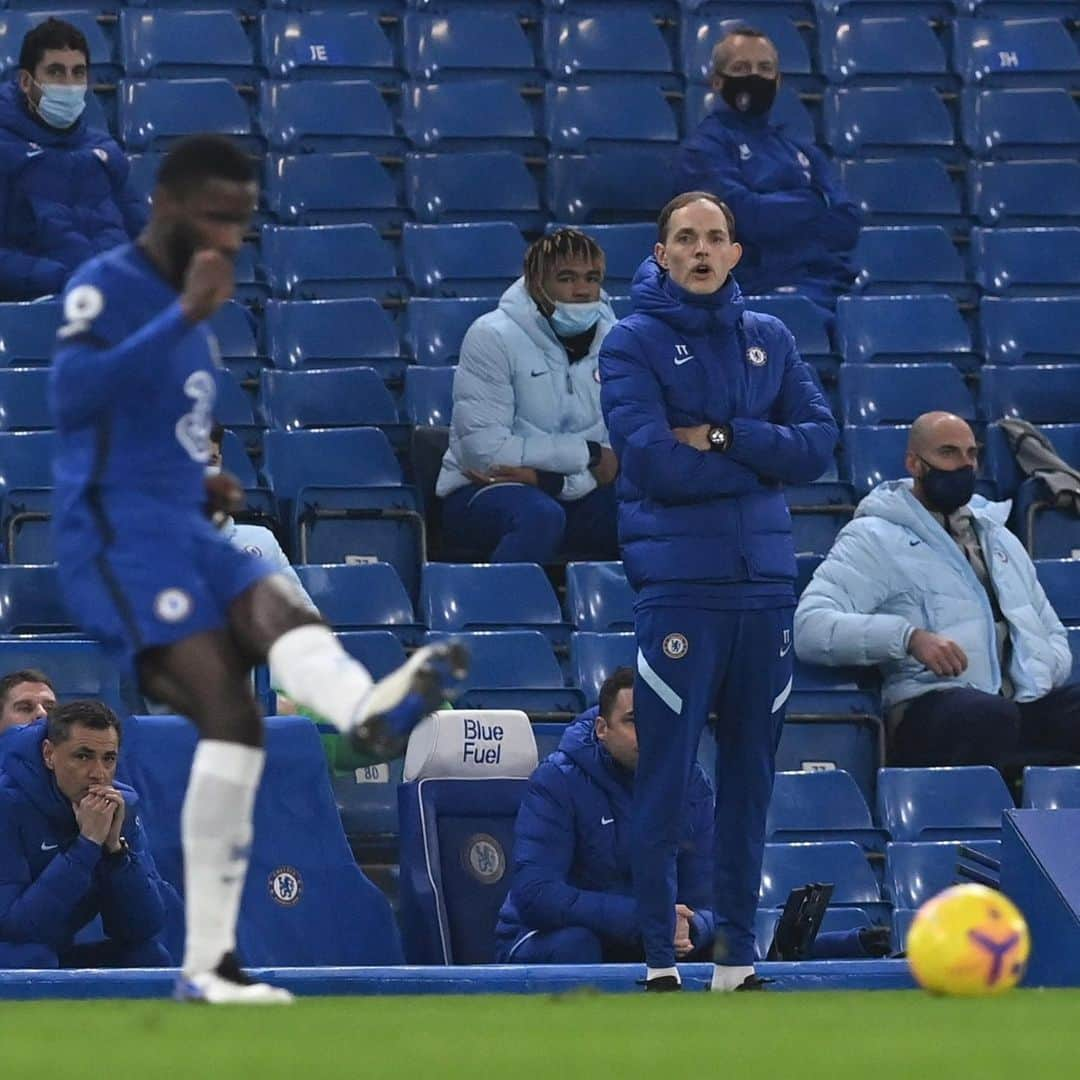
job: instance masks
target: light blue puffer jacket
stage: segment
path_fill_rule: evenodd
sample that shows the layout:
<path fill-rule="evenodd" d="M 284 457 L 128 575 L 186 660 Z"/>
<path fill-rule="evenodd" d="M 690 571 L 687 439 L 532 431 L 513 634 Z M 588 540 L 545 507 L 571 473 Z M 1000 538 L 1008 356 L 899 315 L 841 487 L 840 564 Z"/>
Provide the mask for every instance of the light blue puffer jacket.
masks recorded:
<path fill-rule="evenodd" d="M 883 703 L 886 708 L 934 690 L 965 687 L 996 694 L 1002 685 L 989 597 L 957 544 L 912 494 L 910 479 L 881 483 L 860 502 L 853 521 L 846 526 L 800 598 L 795 618 L 795 647 L 800 660 L 823 665 L 880 665 L 884 680 Z M 989 502 L 977 494 L 969 504 L 1003 613 L 1009 624 L 1012 653 L 1009 672 L 1018 702 L 1036 700 L 1067 681 L 1072 667 L 1066 632 L 1038 582 L 1034 566 L 1021 543 L 1005 526 L 1011 504 Z M 915 629 L 926 629 L 956 641 L 968 657 L 968 667 L 959 678 L 938 677 L 906 653 L 907 642 Z"/>
<path fill-rule="evenodd" d="M 449 445 L 435 489 L 440 498 L 470 483 L 465 470 L 483 472 L 497 465 L 526 466 L 567 476 L 560 498 L 568 502 L 585 496 L 597 486 L 588 466 L 588 441 L 610 445 L 600 406 L 598 356 L 601 342 L 616 320 L 613 311 L 606 305 L 588 355 L 571 365 L 565 350 L 526 289 L 521 277 L 501 297 L 498 308 L 476 320 L 465 335 L 453 388 L 453 407 Z"/>

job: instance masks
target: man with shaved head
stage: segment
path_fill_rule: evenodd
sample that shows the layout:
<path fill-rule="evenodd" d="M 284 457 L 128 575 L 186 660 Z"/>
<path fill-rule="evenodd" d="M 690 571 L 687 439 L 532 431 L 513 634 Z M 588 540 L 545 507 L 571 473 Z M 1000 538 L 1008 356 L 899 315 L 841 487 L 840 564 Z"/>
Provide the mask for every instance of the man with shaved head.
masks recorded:
<path fill-rule="evenodd" d="M 878 665 L 883 674 L 883 704 L 887 711 L 890 764 L 920 766 L 986 764 L 1008 769 L 1026 760 L 1062 763 L 1080 762 L 1080 685 L 1065 686 L 1072 666 L 1066 632 L 1046 597 L 1024 546 L 1006 527 L 1010 503 L 993 503 L 974 493 L 978 448 L 967 422 L 946 412 L 929 412 L 912 424 L 905 461 L 910 478 L 882 483 L 864 498 L 802 595 L 795 617 L 795 650 L 803 661 L 828 665 Z"/>

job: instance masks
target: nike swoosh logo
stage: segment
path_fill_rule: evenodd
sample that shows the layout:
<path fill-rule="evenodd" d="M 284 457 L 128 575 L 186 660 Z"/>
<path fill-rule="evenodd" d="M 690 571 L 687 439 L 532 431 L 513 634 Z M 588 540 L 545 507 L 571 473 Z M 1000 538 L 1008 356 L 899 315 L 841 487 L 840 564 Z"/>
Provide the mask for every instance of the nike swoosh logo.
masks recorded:
<path fill-rule="evenodd" d="M 608 825 L 613 823 L 615 819 L 613 818 L 607 818 L 601 817 L 601 825 Z"/>
<path fill-rule="evenodd" d="M 909 541 L 909 546 L 917 546 L 922 543 L 921 542 L 920 540 L 913 540 Z"/>
<path fill-rule="evenodd" d="M 780 650 L 779 657 L 782 658 L 787 655 L 791 648 L 791 643 L 788 643 L 788 645 Z"/>
<path fill-rule="evenodd" d="M 42 841 L 40 848 L 42 852 L 52 851 L 58 849 L 59 845 L 57 844 L 53 844 L 49 845 L 43 842 Z"/>
<path fill-rule="evenodd" d="M 44 153 L 44 150 L 38 149 L 40 150 L 28 151 L 26 153 L 26 158 L 33 158 L 40 155 Z"/>
<path fill-rule="evenodd" d="M 544 370 L 539 371 L 531 371 L 530 374 L 533 377 L 540 377 L 548 373 Z"/>
<path fill-rule="evenodd" d="M 681 366 L 689 361 L 694 358 L 691 355 L 686 357 L 678 358 L 673 359 L 676 366 Z"/>

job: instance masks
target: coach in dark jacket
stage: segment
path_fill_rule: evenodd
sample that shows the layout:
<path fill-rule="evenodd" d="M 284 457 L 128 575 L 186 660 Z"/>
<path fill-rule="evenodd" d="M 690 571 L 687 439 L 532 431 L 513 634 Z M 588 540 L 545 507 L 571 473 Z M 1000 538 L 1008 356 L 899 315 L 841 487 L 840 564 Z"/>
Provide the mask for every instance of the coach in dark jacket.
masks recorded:
<path fill-rule="evenodd" d="M 54 708 L 48 718 L 9 732 L 4 740 L 8 751 L 0 776 L 0 968 L 172 966 L 171 956 L 159 940 L 169 911 L 180 908 L 179 897 L 158 875 L 139 817 L 137 792 L 114 781 L 119 744 L 119 724 L 113 711 L 98 702 L 78 701 Z M 104 936 L 87 927 L 99 917 Z"/>
<path fill-rule="evenodd" d="M 23 40 L 17 78 L 0 88 L 0 300 L 26 300 L 61 292 L 72 271 L 89 258 L 135 238 L 145 222 L 145 209 L 129 182 L 129 161 L 108 132 L 89 127 L 84 111 L 90 59 L 86 37 L 75 27 L 59 19 L 48 19 L 32 29 Z"/>
<path fill-rule="evenodd" d="M 640 962 L 644 956 L 635 902 L 631 894 L 630 817 L 637 753 L 633 714 L 633 671 L 626 667 L 614 673 L 602 686 L 599 707 L 586 712 L 567 728 L 558 750 L 539 766 L 532 776 L 516 822 L 513 879 L 498 920 L 496 958 L 503 963 L 561 963 Z M 713 796 L 702 769 L 695 764 L 682 817 L 674 946 L 681 959 L 697 959 L 710 955 L 715 926 L 711 909 L 712 883 Z"/>

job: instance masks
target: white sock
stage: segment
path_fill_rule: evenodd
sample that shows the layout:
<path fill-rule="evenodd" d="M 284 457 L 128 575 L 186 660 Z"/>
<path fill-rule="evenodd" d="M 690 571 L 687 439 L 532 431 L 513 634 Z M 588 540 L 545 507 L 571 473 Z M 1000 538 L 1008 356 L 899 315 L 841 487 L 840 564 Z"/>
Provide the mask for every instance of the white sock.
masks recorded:
<path fill-rule="evenodd" d="M 264 749 L 217 740 L 201 740 L 196 749 L 181 817 L 181 830 L 184 859 L 186 942 L 183 970 L 188 977 L 214 970 L 224 954 L 235 948 L 237 918 L 250 855 L 254 802 L 265 760 Z"/>
<path fill-rule="evenodd" d="M 710 990 L 714 992 L 723 992 L 732 991 L 742 984 L 745 979 L 754 974 L 754 969 L 753 965 L 741 966 L 715 965 L 711 981 Z"/>
<path fill-rule="evenodd" d="M 363 665 L 347 654 L 329 628 L 323 625 L 311 624 L 292 629 L 279 637 L 269 650 L 268 661 L 278 685 L 288 697 L 310 709 L 342 731 L 349 731 L 355 720 L 357 707 L 366 698 L 374 682 Z"/>
<path fill-rule="evenodd" d="M 665 977 L 674 977 L 681 986 L 681 977 L 676 967 L 658 968 L 647 967 L 646 974 L 646 980 L 650 981 L 656 978 Z"/>

